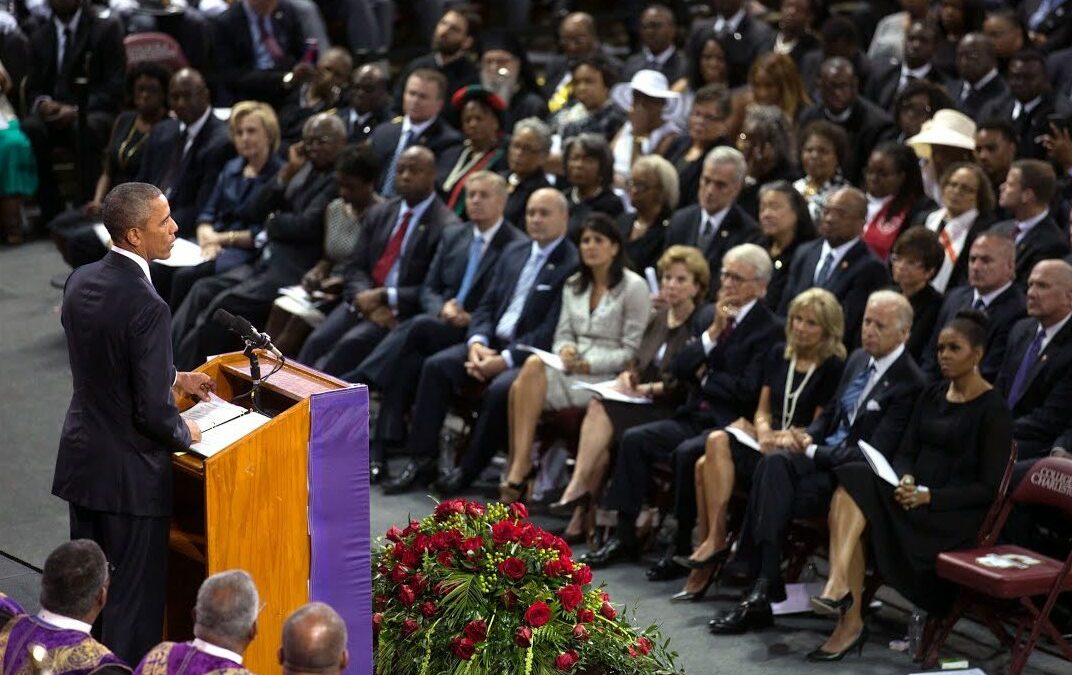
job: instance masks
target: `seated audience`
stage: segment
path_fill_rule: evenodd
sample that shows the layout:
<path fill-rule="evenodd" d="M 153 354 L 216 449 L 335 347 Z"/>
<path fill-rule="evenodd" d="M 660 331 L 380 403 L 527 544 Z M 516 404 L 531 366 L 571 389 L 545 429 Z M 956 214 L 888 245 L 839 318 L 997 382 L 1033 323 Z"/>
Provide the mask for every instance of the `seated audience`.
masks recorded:
<path fill-rule="evenodd" d="M 939 32 L 939 38 L 933 62 L 941 70 L 951 74 L 954 70 L 957 44 L 968 34 L 981 32 L 984 16 L 983 0 L 946 0 L 935 14 Z"/>
<path fill-rule="evenodd" d="M 779 107 L 790 123 L 794 124 L 803 110 L 812 104 L 812 100 L 806 91 L 796 67 L 791 58 L 782 54 L 771 52 L 759 56 L 749 69 L 748 86 L 747 90 L 739 99 L 739 103 L 747 110 L 754 105 Z"/>
<path fill-rule="evenodd" d="M 181 643 L 166 641 L 153 648 L 141 661 L 134 671 L 136 675 L 167 675 L 178 672 L 191 675 L 201 675 L 226 672 L 232 675 L 241 675 L 251 672 L 243 667 L 244 653 L 257 634 L 257 618 L 260 611 L 260 597 L 252 578 L 244 570 L 229 570 L 211 575 L 203 581 L 198 591 L 194 612 L 193 640 Z"/>
<path fill-rule="evenodd" d="M 778 313 L 784 315 L 792 298 L 814 285 L 829 290 L 838 298 L 844 313 L 844 337 L 847 348 L 859 345 L 859 334 L 867 301 L 873 291 L 888 284 L 888 275 L 885 267 L 860 238 L 867 209 L 867 201 L 862 192 L 852 187 L 844 187 L 834 192 L 826 201 L 817 228 L 821 238 L 801 245 L 794 254 Z"/>
<path fill-rule="evenodd" d="M 975 138 L 976 144 L 974 160 L 985 173 L 990 183 L 993 195 L 998 195 L 1002 184 L 1017 155 L 1017 143 L 1015 129 L 1006 120 L 992 120 L 978 123 Z M 1004 209 L 1000 209 L 995 203 L 995 214 L 1004 213 Z M 997 220 L 1005 220 L 1008 214 L 1004 217 L 996 216 Z"/>
<path fill-rule="evenodd" d="M 545 70 L 546 76 L 543 97 L 548 100 L 548 110 L 553 116 L 575 102 L 574 81 L 576 65 L 583 59 L 599 58 L 612 67 L 616 74 L 620 71 L 620 63 L 600 41 L 595 20 L 590 14 L 582 12 L 573 12 L 566 15 L 559 24 L 557 35 L 561 53 L 555 54 L 548 63 Z"/>
<path fill-rule="evenodd" d="M 931 385 L 922 392 L 891 461 L 894 472 L 902 478 L 896 488 L 882 481 L 865 461 L 850 462 L 835 468 L 839 486 L 832 498 L 829 516 L 831 573 L 821 596 L 811 598 L 817 612 L 838 618 L 832 635 L 806 657 L 811 661 L 834 661 L 861 647 L 870 635 L 863 619 L 863 585 L 868 557 L 882 580 L 923 611 L 940 615 L 952 605 L 958 586 L 940 579 L 935 572 L 935 561 L 939 552 L 972 546 L 994 500 L 1008 460 L 1012 438 L 1010 414 L 1000 394 L 978 372 L 986 340 L 986 317 L 975 311 L 963 310 L 940 331 L 937 347 L 943 382 Z M 865 543 L 873 554 L 865 557 Z"/>
<path fill-rule="evenodd" d="M 642 47 L 626 60 L 622 69 L 622 80 L 631 80 L 636 73 L 644 69 L 655 70 L 663 74 L 668 82 L 673 83 L 685 74 L 687 64 L 685 55 L 675 47 L 678 28 L 673 11 L 664 4 L 650 4 L 639 16 L 639 40 Z"/>
<path fill-rule="evenodd" d="M 349 96 L 347 105 L 339 107 L 337 112 L 347 129 L 347 138 L 349 143 L 359 143 L 366 140 L 377 126 L 390 120 L 390 96 L 387 88 L 388 78 L 387 73 L 381 65 L 374 63 L 369 63 L 356 68 L 353 72 L 349 87 Z"/>
<path fill-rule="evenodd" d="M 479 171 L 499 171 L 506 166 L 506 151 L 503 125 L 504 121 L 505 103 L 493 93 L 479 85 L 472 85 L 455 92 L 452 98 L 453 107 L 459 111 L 464 140 L 448 173 L 439 186 L 439 192 L 448 207 L 460 218 L 465 219 L 465 190 L 469 177 Z"/>
<path fill-rule="evenodd" d="M 18 118 L 4 115 L 5 128 L 0 129 L 0 236 L 5 244 L 14 246 L 22 243 L 24 239 L 22 228 L 22 204 L 24 199 L 33 196 L 37 191 L 38 174 L 32 146 L 26 135 L 22 132 Z M 10 74 L 1 61 L 4 54 L 0 53 L 0 97 L 17 96 Z M 3 98 L 4 103 L 8 103 L 7 98 Z"/>
<path fill-rule="evenodd" d="M 745 157 L 747 168 L 745 185 L 737 199 L 738 205 L 754 220 L 758 215 L 758 193 L 763 184 L 778 181 L 795 181 L 799 175 L 792 126 L 779 106 L 752 105 L 746 113 L 741 132 L 737 138 L 737 147 Z"/>
<path fill-rule="evenodd" d="M 665 235 L 672 215 L 679 201 L 677 176 L 672 165 L 665 159 L 656 155 L 639 158 L 632 168 L 632 174 L 627 186 L 629 199 L 634 210 L 620 215 L 617 220 L 623 242 L 626 266 L 636 272 L 643 274 L 646 268 L 653 267 L 665 248 Z"/>
<path fill-rule="evenodd" d="M 808 124 L 800 134 L 800 145 L 799 152 L 801 165 L 804 175 L 792 184 L 807 201 L 811 218 L 816 221 L 821 217 L 822 205 L 832 192 L 847 184 L 841 168 L 850 150 L 848 136 L 842 128 L 827 120 L 819 119 Z"/>
<path fill-rule="evenodd" d="M 1010 95 L 990 102 L 979 112 L 981 119 L 999 119 L 1011 121 L 1017 132 L 1018 159 L 1045 159 L 1047 154 L 1041 138 L 1051 132 L 1048 119 L 1052 115 L 1069 115 L 1072 111 L 1072 104 L 1063 96 L 1057 96 L 1048 78 L 1045 55 L 1035 50 L 1023 50 L 1010 60 L 1008 76 Z"/>
<path fill-rule="evenodd" d="M 778 308 L 782 303 L 782 299 L 795 253 L 800 245 L 816 238 L 816 229 L 804 199 L 794 186 L 783 180 L 763 185 L 759 193 L 759 224 L 763 237 L 763 243 L 772 261 L 772 274 L 765 297 L 768 308 Z"/>
<path fill-rule="evenodd" d="M 935 323 L 942 301 L 942 294 L 933 287 L 931 282 L 940 267 L 944 252 L 938 236 L 926 228 L 914 227 L 906 231 L 895 242 L 890 258 L 890 265 L 895 289 L 909 300 L 913 310 L 913 324 L 905 348 L 919 364 L 935 327 Z"/>
<path fill-rule="evenodd" d="M 597 383 L 617 374 L 635 357 L 651 311 L 649 290 L 643 277 L 626 268 L 624 243 L 618 225 L 606 215 L 594 213 L 584 221 L 578 233 L 580 260 L 579 270 L 568 279 L 565 285 L 551 350 L 561 358 L 564 368 L 563 372 L 547 365 L 535 354 L 528 356 L 509 392 L 509 414 L 510 452 L 504 480 L 499 486 L 500 502 L 511 503 L 525 498 L 533 473 L 533 440 L 542 412 L 585 407 L 595 394 L 591 390 L 573 388 L 576 383 Z"/>
<path fill-rule="evenodd" d="M 748 67 L 765 49 L 770 41 L 773 30 L 763 21 L 750 15 L 744 0 L 721 0 L 713 5 L 715 15 L 712 21 L 698 24 L 689 37 L 689 45 L 695 43 L 701 36 L 712 33 L 722 37 L 725 45 L 726 58 L 731 86 L 743 85 Z"/>
<path fill-rule="evenodd" d="M 350 85 L 353 69 L 353 60 L 348 51 L 339 47 L 334 47 L 324 51 L 320 56 L 315 69 L 309 64 L 294 71 L 300 75 L 295 78 L 297 86 L 292 86 L 285 99 L 278 107 L 279 119 L 282 140 L 285 145 L 299 141 L 304 123 L 309 117 L 322 112 L 337 110 L 344 100 L 344 92 Z"/>
<path fill-rule="evenodd" d="M 632 167 L 640 158 L 648 156 L 663 156 L 679 135 L 680 131 L 670 107 L 679 104 L 679 94 L 670 90 L 665 76 L 657 70 L 642 70 L 634 75 L 628 87 L 622 89 L 622 106 L 628 113 L 628 119 L 613 137 L 610 143 L 614 160 L 614 183 L 616 187 L 623 188 L 631 174 Z"/>
<path fill-rule="evenodd" d="M 593 567 L 603 567 L 627 560 L 638 560 L 640 552 L 636 523 L 648 485 L 654 461 L 670 461 L 674 469 L 675 508 L 678 518 L 678 532 L 672 553 L 687 554 L 691 548 L 691 533 L 695 518 L 693 479 L 695 461 L 702 455 L 707 430 L 726 425 L 754 410 L 760 394 L 763 359 L 775 342 L 781 327 L 776 316 L 762 303 L 772 266 L 766 251 L 754 244 L 743 244 L 729 250 L 721 264 L 721 283 L 711 324 L 677 353 L 670 373 L 689 388 L 686 403 L 669 418 L 631 428 L 623 433 L 611 483 L 604 500 L 604 507 L 618 512 L 616 533 L 601 549 L 587 553 L 580 559 Z M 651 570 L 648 578 L 661 579 L 678 575 L 671 561 L 664 561 Z"/>
<path fill-rule="evenodd" d="M 684 390 L 671 372 L 672 361 L 692 336 L 692 320 L 706 293 L 710 278 L 710 272 L 705 259 L 696 248 L 685 246 L 670 246 L 658 260 L 658 271 L 661 282 L 653 313 L 647 324 L 634 360 L 630 361 L 615 379 L 617 389 L 628 395 L 652 399 L 650 404 L 635 404 L 599 397 L 590 399 L 581 428 L 575 467 L 569 482 L 558 501 L 548 507 L 553 514 L 572 516 L 562 535 L 569 541 L 578 541 L 588 534 L 590 514 L 596 503 L 611 464 L 611 453 L 625 431 L 633 427 L 668 418 L 684 401 Z"/>
<path fill-rule="evenodd" d="M 686 48 L 687 60 L 687 69 L 685 74 L 672 85 L 672 90 L 682 93 L 683 109 L 691 109 L 696 96 L 700 90 L 711 85 L 720 85 L 729 90 L 727 61 L 724 39 L 707 30 L 689 42 Z"/>
<path fill-rule="evenodd" d="M 214 62 L 218 65 L 213 85 L 218 105 L 230 105 L 239 100 L 259 100 L 274 105 L 281 103 L 288 91 L 295 83 L 294 70 L 302 58 L 305 47 L 303 34 L 298 13 L 289 0 L 242 0 L 233 3 L 221 14 L 215 17 L 215 47 Z"/>
<path fill-rule="evenodd" d="M 968 253 L 961 256 L 966 262 L 967 284 L 950 289 L 946 294 L 937 318 L 935 331 L 931 337 L 920 364 L 926 374 L 933 380 L 940 376 L 937 358 L 937 341 L 940 329 L 954 319 L 960 310 L 973 309 L 984 313 L 988 318 L 984 353 L 979 365 L 980 372 L 988 382 L 995 382 L 1006 353 L 1006 346 L 1010 330 L 1026 313 L 1024 292 L 1014 284 L 1015 264 L 1015 246 L 1010 238 L 984 231 L 972 244 Z"/>
<path fill-rule="evenodd" d="M 1021 288 L 1026 288 L 1029 276 L 1037 263 L 1042 260 L 1060 258 L 1069 254 L 1069 239 L 1068 230 L 1061 228 L 1050 213 L 1050 203 L 1056 189 L 1056 178 L 1052 165 L 1040 160 L 1021 160 L 1014 161 L 1000 189 L 998 204 L 1009 213 L 1011 219 L 995 224 L 991 230 L 1012 238 L 1016 245 L 1016 279 Z"/>
<path fill-rule="evenodd" d="M 894 140 L 902 142 L 921 132 L 924 123 L 934 115 L 935 111 L 955 108 L 955 104 L 945 88 L 927 80 L 913 80 L 897 93 L 892 104 L 892 113 L 898 132 Z"/>
<path fill-rule="evenodd" d="M 826 515 L 833 487 L 833 470 L 838 466 L 863 458 L 856 442 L 864 440 L 890 458 L 896 450 L 917 398 L 925 383 L 924 376 L 904 347 L 912 324 L 912 309 L 907 299 L 892 291 L 876 291 L 868 299 L 863 326 L 863 348 L 853 352 L 846 363 L 837 391 L 804 433 L 794 432 L 792 445 L 763 455 L 754 469 L 736 555 L 748 562 L 752 586 L 739 605 L 727 612 L 718 614 L 708 625 L 714 634 L 738 634 L 772 625 L 771 604 L 787 598 L 781 575 L 782 551 L 791 519 Z"/>
<path fill-rule="evenodd" d="M 470 55 L 475 43 L 474 17 L 459 9 L 449 9 L 442 13 L 435 25 L 431 40 L 431 49 L 410 61 L 401 71 L 396 79 L 394 95 L 396 110 L 404 109 L 405 88 L 410 75 L 421 68 L 440 72 L 445 79 L 444 97 L 450 97 L 458 90 L 479 83 L 479 73 Z M 455 106 L 445 112 L 452 125 L 456 124 L 461 107 Z"/>
<path fill-rule="evenodd" d="M 458 220 L 435 193 L 435 159 L 430 150 L 417 146 L 404 151 L 398 161 L 395 185 L 398 196 L 371 208 L 365 216 L 360 238 L 343 272 L 343 300 L 308 337 L 298 356 L 300 362 L 334 376 L 342 376 L 357 367 L 384 337 L 403 320 L 421 311 L 420 295 L 421 287 L 436 251 L 444 226 Z"/>
<path fill-rule="evenodd" d="M 492 30 L 481 35 L 479 64 L 481 85 L 506 103 L 503 122 L 504 133 L 515 133 L 515 126 L 518 121 L 532 117 L 542 119 L 548 115 L 547 103 L 540 94 L 526 51 L 514 34 L 503 30 Z"/>
<path fill-rule="evenodd" d="M 819 39 L 813 30 L 817 14 L 823 11 L 819 4 L 811 0 L 782 0 L 777 27 L 778 31 L 772 35 L 767 44 L 767 49 L 775 53 L 788 55 L 799 70 L 806 54 L 819 49 L 820 45 Z"/>
<path fill-rule="evenodd" d="M 906 33 L 903 58 L 890 58 L 874 69 L 868 82 L 864 95 L 883 110 L 890 110 L 899 93 L 914 81 L 926 81 L 943 88 L 948 77 L 932 63 L 937 45 L 938 35 L 937 26 L 929 20 L 922 18 L 911 22 Z"/>
<path fill-rule="evenodd" d="M 731 113 L 731 98 L 724 85 L 708 85 L 695 92 L 688 114 L 685 133 L 677 137 L 667 149 L 665 156 L 674 166 L 678 174 L 680 198 L 679 204 L 683 206 L 694 204 L 697 198 L 704 159 L 710 150 L 719 145 L 730 145 L 728 138 L 728 123 Z"/>
<path fill-rule="evenodd" d="M 543 121 L 536 117 L 529 117 L 516 122 L 507 150 L 507 167 L 500 172 L 507 180 L 509 196 L 504 211 L 505 221 L 521 230 L 524 230 L 525 210 L 529 197 L 537 190 L 551 185 L 543 168 L 549 157 L 552 144 L 552 137 L 550 129 Z"/>
<path fill-rule="evenodd" d="M 930 283 L 941 294 L 968 281 L 968 255 L 973 242 L 993 224 L 994 195 L 988 179 L 978 164 L 962 162 L 952 164 L 941 177 L 942 206 L 925 216 L 923 224 L 926 229 L 936 233 L 943 248 L 943 260 L 936 276 Z"/>
<path fill-rule="evenodd" d="M 714 431 L 706 436 L 704 456 L 696 464 L 696 505 L 699 516 L 699 544 L 690 555 L 675 556 L 676 563 L 692 570 L 683 590 L 671 597 L 673 601 L 697 601 L 702 599 L 730 553 L 727 543 L 727 508 L 734 489 L 748 486 L 757 463 L 763 455 L 781 448 L 793 447 L 796 442 L 793 429 L 802 432 L 819 416 L 834 394 L 840 380 L 846 354 L 842 336 L 843 320 L 840 305 L 830 292 L 818 288 L 805 291 L 791 301 L 785 328 L 785 341 L 775 345 L 763 359 L 762 386 L 757 407 L 751 420 L 742 416 L 731 425 L 758 443 L 759 453 L 726 431 Z"/>
<path fill-rule="evenodd" d="M 898 0 L 897 5 L 903 10 L 886 15 L 879 20 L 873 34 L 867 54 L 872 60 L 894 59 L 901 60 L 904 55 L 906 36 L 908 28 L 913 22 L 927 19 L 930 12 L 930 2 L 926 0 Z"/>
<path fill-rule="evenodd" d="M 999 6 L 998 8 L 990 7 L 986 14 L 981 31 L 993 41 L 999 69 L 1003 74 L 1007 73 L 1009 62 L 1014 55 L 1029 45 L 1030 41 L 1024 23 L 1013 8 Z M 1003 5 L 1007 3 L 988 3 Z"/>
<path fill-rule="evenodd" d="M 313 672 L 322 675 L 337 675 L 347 668 L 349 661 L 349 653 L 347 649 L 347 631 L 346 626 L 339 614 L 327 604 L 320 602 L 310 602 L 295 610 L 287 619 L 284 625 L 279 655 L 279 661 L 284 675 L 306 675 Z"/>
<path fill-rule="evenodd" d="M 1062 2 L 1047 2 L 1043 0 L 1034 0 L 1019 4 L 1019 15 L 1025 19 L 1025 24 L 1030 41 L 1045 52 L 1049 53 L 1072 46 L 1072 29 L 1069 25 L 1069 8 Z"/>
<path fill-rule="evenodd" d="M 867 194 L 867 219 L 860 238 L 880 260 L 886 261 L 895 240 L 911 223 L 915 214 L 922 208 L 924 197 L 922 179 L 918 160 L 912 148 L 893 142 L 884 142 L 872 151 L 867 164 L 864 184 Z"/>
<path fill-rule="evenodd" d="M 860 32 L 855 22 L 848 16 L 833 14 L 824 19 L 819 30 L 820 48 L 805 54 L 799 68 L 806 89 L 815 99 L 820 93 L 818 87 L 822 69 L 826 61 L 833 58 L 841 58 L 850 63 L 859 82 L 859 92 L 865 91 L 875 64 L 865 53 L 860 46 Z"/>
<path fill-rule="evenodd" d="M 920 133 L 908 138 L 903 142 L 913 149 L 920 162 L 924 195 L 936 203 L 942 206 L 944 195 L 940 180 L 951 165 L 958 163 L 971 162 L 974 158 L 976 126 L 973 121 L 961 112 L 950 109 L 941 109 L 934 113 L 933 117 L 923 122 Z"/>
<path fill-rule="evenodd" d="M 580 226 L 592 212 L 599 212 L 616 219 L 624 210 L 624 205 L 613 189 L 613 158 L 605 137 L 597 133 L 585 133 L 570 138 L 565 144 L 563 153 L 566 183 L 563 187 L 569 206 L 569 216 L 568 231 L 572 241 L 576 242 Z"/>
<path fill-rule="evenodd" d="M 40 609 L 36 615 L 29 615 L 15 602 L 0 593 L 0 670 L 6 673 L 36 672 L 43 666 L 56 675 L 80 675 L 84 673 L 95 673 L 99 675 L 130 675 L 130 667 L 90 635 L 92 625 L 107 602 L 109 581 L 109 566 L 102 549 L 89 539 L 77 539 L 61 545 L 48 555 L 41 574 Z M 28 645 L 40 645 L 44 650 L 43 658 L 37 663 Z"/>
<path fill-rule="evenodd" d="M 955 102 L 958 109 L 973 119 L 981 122 L 987 120 L 979 114 L 986 107 L 1009 97 L 1009 88 L 999 70 L 993 41 L 986 34 L 973 32 L 964 36 L 957 45 L 955 59 L 957 79 L 948 83 L 948 92 Z"/>
<path fill-rule="evenodd" d="M 611 89 L 619 81 L 619 73 L 615 65 L 606 58 L 599 55 L 581 58 L 573 65 L 570 85 L 574 103 L 563 109 L 551 119 L 551 124 L 563 142 L 583 133 L 599 134 L 610 141 L 628 119 L 626 113 L 610 96 Z"/>

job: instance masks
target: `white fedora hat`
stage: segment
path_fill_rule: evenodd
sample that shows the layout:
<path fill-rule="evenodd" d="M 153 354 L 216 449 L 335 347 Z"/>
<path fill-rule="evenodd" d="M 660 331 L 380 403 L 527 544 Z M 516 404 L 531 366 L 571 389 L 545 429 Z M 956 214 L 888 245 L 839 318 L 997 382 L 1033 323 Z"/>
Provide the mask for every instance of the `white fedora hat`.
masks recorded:
<path fill-rule="evenodd" d="M 950 109 L 941 109 L 934 113 L 933 117 L 923 123 L 920 133 L 907 139 L 906 143 L 911 146 L 919 157 L 929 159 L 932 145 L 939 145 L 960 148 L 975 151 L 975 138 L 976 124 L 970 117 L 956 110 Z"/>
<path fill-rule="evenodd" d="M 629 83 L 619 83 L 613 87 L 611 94 L 612 99 L 623 109 L 628 111 L 632 107 L 634 90 L 653 98 L 666 100 L 666 104 L 663 115 L 664 119 L 673 118 L 681 101 L 680 93 L 671 90 L 666 76 L 660 71 L 644 69 L 639 71 L 634 75 Z"/>

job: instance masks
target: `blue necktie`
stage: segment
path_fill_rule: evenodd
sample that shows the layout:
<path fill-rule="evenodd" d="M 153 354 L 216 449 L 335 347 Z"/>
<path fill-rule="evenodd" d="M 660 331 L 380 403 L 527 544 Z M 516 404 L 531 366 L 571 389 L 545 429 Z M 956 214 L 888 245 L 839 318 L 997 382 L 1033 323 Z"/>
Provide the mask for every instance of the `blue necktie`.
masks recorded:
<path fill-rule="evenodd" d="M 815 280 L 815 285 L 825 288 L 833 269 L 834 253 L 831 249 L 823 260 Z"/>
<path fill-rule="evenodd" d="M 873 361 L 851 380 L 843 392 L 840 399 L 842 409 L 841 422 L 836 431 L 825 440 L 826 444 L 831 445 L 837 444 L 844 440 L 848 435 L 859 400 L 870 378 L 876 369 Z"/>
<path fill-rule="evenodd" d="M 464 306 L 465 301 L 472 288 L 483 250 L 483 237 L 480 235 L 475 235 L 469 248 L 467 265 L 457 294 L 455 298 L 458 304 Z"/>
<path fill-rule="evenodd" d="M 1038 361 L 1045 332 L 1040 329 L 1026 351 L 1021 362 L 1007 396 L 1007 403 L 1010 409 L 1014 406 L 1022 394 L 1027 382 L 1028 375 Z"/>
<path fill-rule="evenodd" d="M 514 293 L 507 308 L 496 327 L 496 336 L 505 341 L 513 339 L 515 329 L 526 300 L 537 276 L 541 263 L 542 257 L 538 251 L 534 251 L 529 257 L 515 287 Z"/>
<path fill-rule="evenodd" d="M 394 188 L 397 169 L 397 164 L 401 155 L 409 145 L 412 133 L 412 130 L 407 130 L 402 136 L 394 154 L 391 159 L 385 175 L 382 192 L 384 197 L 391 197 L 395 196 L 395 192 Z"/>

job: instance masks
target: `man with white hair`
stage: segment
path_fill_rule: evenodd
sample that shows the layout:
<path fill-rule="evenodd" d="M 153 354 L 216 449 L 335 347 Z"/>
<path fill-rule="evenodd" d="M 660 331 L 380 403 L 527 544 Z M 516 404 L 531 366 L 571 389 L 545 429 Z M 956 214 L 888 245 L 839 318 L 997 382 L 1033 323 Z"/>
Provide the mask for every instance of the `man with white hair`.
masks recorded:
<path fill-rule="evenodd" d="M 849 356 L 836 394 L 806 431 L 797 433 L 794 447 L 765 454 L 756 466 L 736 555 L 747 558 L 755 584 L 739 605 L 708 623 L 712 634 L 736 634 L 768 626 L 773 622 L 771 603 L 785 601 L 786 595 L 780 571 L 784 538 L 793 518 L 825 515 L 833 492 L 833 469 L 841 464 L 864 459 L 857 443 L 865 440 L 890 459 L 899 446 L 901 434 L 910 417 L 916 400 L 927 380 L 905 348 L 914 317 L 910 302 L 897 292 L 882 290 L 871 294 L 866 304 L 862 332 L 862 347 Z"/>
<path fill-rule="evenodd" d="M 773 267 L 767 252 L 756 244 L 743 244 L 727 251 L 720 274 L 722 283 L 710 325 L 682 349 L 672 363 L 672 374 L 689 387 L 686 403 L 672 418 L 633 427 L 622 434 L 613 480 L 605 501 L 606 508 L 618 511 L 617 535 L 599 550 L 585 555 L 582 561 L 599 568 L 625 560 L 637 560 L 640 551 L 635 524 L 655 461 L 673 458 L 680 534 L 671 555 L 690 552 L 692 524 L 696 517 L 693 465 L 703 453 L 707 431 L 728 425 L 737 418 L 750 416 L 756 408 L 762 383 L 762 361 L 782 332 L 778 319 L 762 302 Z M 667 557 L 648 572 L 651 579 L 664 579 L 682 575 L 686 571 Z"/>
<path fill-rule="evenodd" d="M 243 667 L 244 653 L 257 634 L 257 619 L 260 609 L 259 595 L 250 574 L 242 570 L 229 570 L 207 577 L 198 591 L 195 608 L 194 640 L 182 643 L 164 642 L 152 649 L 143 659 L 135 671 L 135 675 L 239 675 L 250 672 Z"/>

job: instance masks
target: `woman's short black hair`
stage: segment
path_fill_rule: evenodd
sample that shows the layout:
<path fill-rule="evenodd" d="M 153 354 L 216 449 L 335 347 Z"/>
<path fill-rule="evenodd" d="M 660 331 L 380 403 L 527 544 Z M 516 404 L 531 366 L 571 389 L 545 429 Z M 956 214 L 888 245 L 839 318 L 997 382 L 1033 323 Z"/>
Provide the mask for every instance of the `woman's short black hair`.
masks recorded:
<path fill-rule="evenodd" d="M 987 315 L 981 311 L 972 309 L 964 309 L 957 312 L 954 318 L 948 322 L 944 328 L 951 328 L 965 337 L 972 348 L 981 347 L 985 349 L 987 341 L 987 334 L 989 321 Z"/>
<path fill-rule="evenodd" d="M 799 191 L 790 183 L 784 180 L 778 180 L 763 185 L 759 192 L 760 200 L 765 193 L 774 192 L 782 194 L 787 198 L 796 218 L 796 232 L 793 240 L 798 243 L 814 240 L 818 235 L 806 201 Z"/>
<path fill-rule="evenodd" d="M 616 221 L 608 215 L 600 212 L 593 212 L 584 219 L 576 235 L 576 241 L 580 242 L 584 236 L 585 232 L 590 231 L 600 235 L 618 245 L 618 251 L 611 263 L 608 278 L 608 288 L 614 288 L 620 283 L 624 275 L 626 256 L 622 233 Z M 586 291 L 593 280 L 592 270 L 586 265 L 582 259 L 579 266 L 579 276 L 573 285 L 574 293 L 579 295 Z"/>
<path fill-rule="evenodd" d="M 907 230 L 897 239 L 892 248 L 893 255 L 917 260 L 929 274 L 929 278 L 933 278 L 940 269 L 945 256 L 945 252 L 936 233 L 924 227 L 912 227 Z"/>
<path fill-rule="evenodd" d="M 585 156 L 597 159 L 599 163 L 599 172 L 602 189 L 609 189 L 613 181 L 613 157 L 606 137 L 598 133 L 586 132 L 569 138 L 565 143 L 563 149 L 563 161 L 568 164 L 570 154 L 575 150 L 582 152 Z"/>
<path fill-rule="evenodd" d="M 358 178 L 363 181 L 373 183 L 378 180 L 381 169 L 381 162 L 376 154 L 366 142 L 346 147 L 342 152 L 336 162 L 336 170 L 344 175 Z"/>
<path fill-rule="evenodd" d="M 872 152 L 884 155 L 893 161 L 896 172 L 904 174 L 904 179 L 899 190 L 895 193 L 891 202 L 889 211 L 895 214 L 904 208 L 913 206 L 923 197 L 924 191 L 919 161 L 915 151 L 908 146 L 894 141 L 885 141 L 877 146 Z"/>
<path fill-rule="evenodd" d="M 604 56 L 598 53 L 593 55 L 581 58 L 577 60 L 571 69 L 571 74 L 575 73 L 578 68 L 582 66 L 587 66 L 599 72 L 604 81 L 604 85 L 609 89 L 615 85 L 620 79 L 620 71 L 618 67 Z"/>
<path fill-rule="evenodd" d="M 131 67 L 126 75 L 125 86 L 127 98 L 133 101 L 134 86 L 136 81 L 143 76 L 157 80 L 161 87 L 164 97 L 164 108 L 168 106 L 168 94 L 169 84 L 172 73 L 168 68 L 159 62 L 151 61 L 142 61 Z"/>
<path fill-rule="evenodd" d="M 803 158 L 803 146 L 813 136 L 818 136 L 826 140 L 833 145 L 839 168 L 845 166 L 850 150 L 850 143 L 848 135 L 843 128 L 825 119 L 818 119 L 807 124 L 800 135 L 799 154 Z"/>

